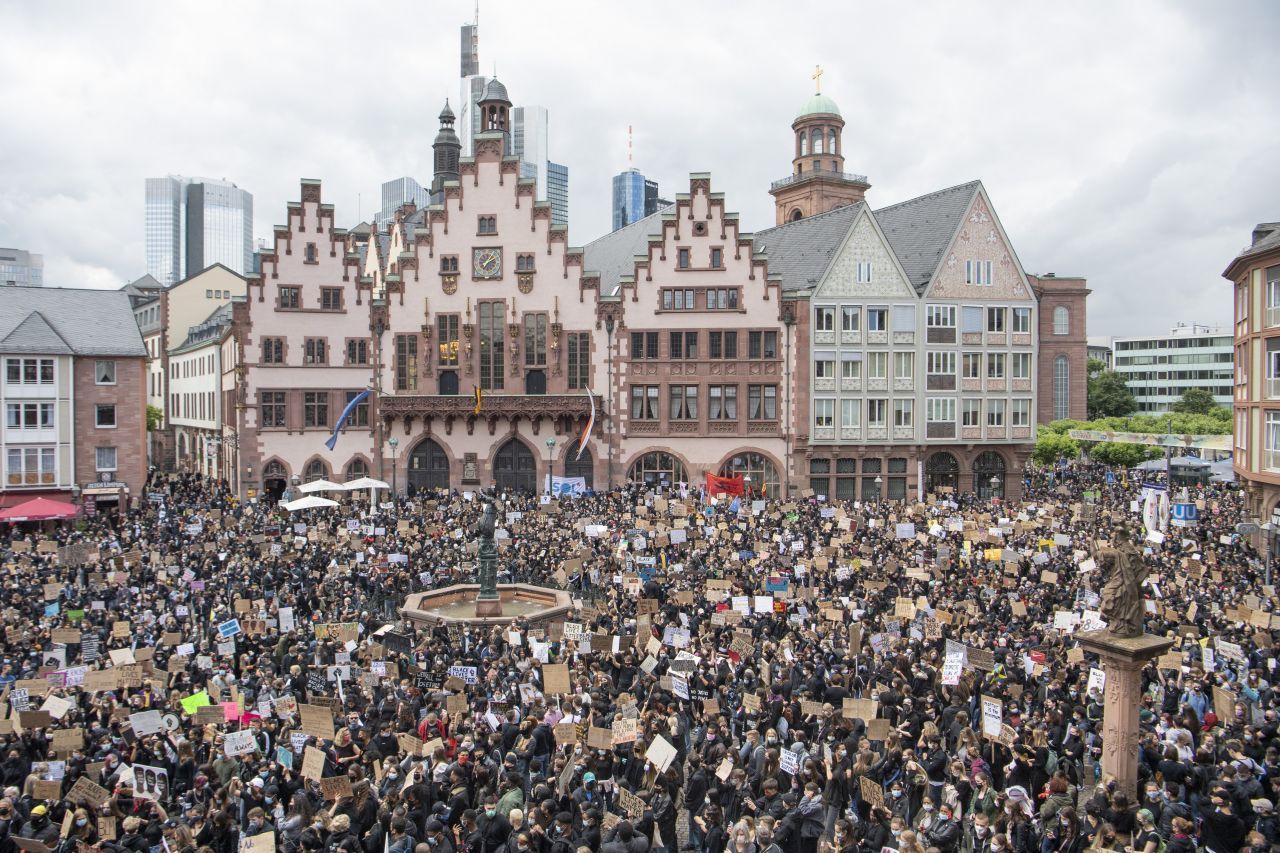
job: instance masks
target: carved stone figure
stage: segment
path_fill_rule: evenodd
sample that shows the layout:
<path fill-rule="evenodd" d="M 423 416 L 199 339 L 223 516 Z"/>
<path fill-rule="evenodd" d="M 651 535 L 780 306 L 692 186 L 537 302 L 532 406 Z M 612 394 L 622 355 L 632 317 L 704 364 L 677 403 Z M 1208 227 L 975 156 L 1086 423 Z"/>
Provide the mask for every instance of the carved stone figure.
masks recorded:
<path fill-rule="evenodd" d="M 492 490 L 481 490 L 478 495 L 483 507 L 481 516 L 475 527 L 475 532 L 478 542 L 478 557 L 477 580 L 479 587 L 477 601 L 497 601 L 499 597 L 496 586 L 497 576 L 497 548 L 495 543 L 496 519 L 496 496 Z"/>
<path fill-rule="evenodd" d="M 1141 548 L 1131 541 L 1127 528 L 1121 527 L 1115 531 L 1115 546 L 1102 550 L 1100 555 L 1103 563 L 1109 566 L 1110 570 L 1101 593 L 1101 612 L 1108 625 L 1108 630 L 1118 637 L 1129 638 L 1143 635 L 1144 602 L 1141 587 L 1148 574 Z"/>

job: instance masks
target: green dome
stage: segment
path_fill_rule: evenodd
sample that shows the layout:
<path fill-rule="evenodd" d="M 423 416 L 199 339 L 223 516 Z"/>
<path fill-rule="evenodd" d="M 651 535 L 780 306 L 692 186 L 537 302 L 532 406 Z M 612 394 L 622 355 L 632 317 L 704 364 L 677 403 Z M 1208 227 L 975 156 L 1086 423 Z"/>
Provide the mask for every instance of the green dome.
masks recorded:
<path fill-rule="evenodd" d="M 807 99 L 797 114 L 797 119 L 816 114 L 833 114 L 840 117 L 840 112 L 834 101 L 830 97 L 820 94 L 816 94 Z"/>

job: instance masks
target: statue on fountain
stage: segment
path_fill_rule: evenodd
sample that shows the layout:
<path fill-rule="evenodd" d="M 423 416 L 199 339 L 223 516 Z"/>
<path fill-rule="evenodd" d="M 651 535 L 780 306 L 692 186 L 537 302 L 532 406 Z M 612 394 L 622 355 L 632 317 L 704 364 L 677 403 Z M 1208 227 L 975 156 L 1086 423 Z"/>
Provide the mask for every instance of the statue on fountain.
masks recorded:
<path fill-rule="evenodd" d="M 1127 528 L 1119 525 L 1114 532 L 1115 545 L 1100 551 L 1101 562 L 1109 566 L 1110 570 L 1101 593 L 1101 612 L 1111 633 L 1120 638 L 1140 637 L 1144 632 L 1145 603 L 1142 594 L 1141 587 L 1148 575 L 1141 547 L 1132 542 Z"/>
<path fill-rule="evenodd" d="M 478 544 L 477 580 L 479 588 L 476 600 L 476 616 L 502 616 L 501 600 L 497 590 L 497 548 L 495 543 L 496 519 L 497 514 L 496 505 L 497 497 L 492 489 L 481 490 L 478 494 L 482 507 L 482 513 L 474 529 Z"/>

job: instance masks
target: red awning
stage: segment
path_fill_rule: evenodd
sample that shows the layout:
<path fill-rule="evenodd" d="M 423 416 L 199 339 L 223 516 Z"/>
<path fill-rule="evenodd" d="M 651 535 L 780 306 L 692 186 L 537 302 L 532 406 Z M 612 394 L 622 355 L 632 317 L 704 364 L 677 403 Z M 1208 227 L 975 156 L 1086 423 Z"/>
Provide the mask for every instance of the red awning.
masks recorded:
<path fill-rule="evenodd" d="M 72 504 L 59 502 L 45 498 L 36 498 L 0 512 L 0 521 L 18 522 L 33 521 L 40 521 L 70 518 L 78 514 L 79 508 Z"/>
<path fill-rule="evenodd" d="M 69 502 L 72 496 L 68 490 L 45 490 L 27 491 L 16 491 L 0 492 L 0 511 L 38 498 L 45 498 L 62 502 Z"/>

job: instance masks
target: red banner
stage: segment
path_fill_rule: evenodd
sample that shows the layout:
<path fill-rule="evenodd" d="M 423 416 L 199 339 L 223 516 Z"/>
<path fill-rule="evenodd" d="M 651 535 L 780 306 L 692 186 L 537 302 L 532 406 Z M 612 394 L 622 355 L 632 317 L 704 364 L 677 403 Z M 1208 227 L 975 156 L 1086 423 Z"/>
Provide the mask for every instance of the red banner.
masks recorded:
<path fill-rule="evenodd" d="M 743 496 L 745 489 L 744 479 L 742 475 L 731 477 L 721 477 L 708 473 L 706 477 L 706 486 L 708 494 L 713 496 L 723 494 L 738 496 Z"/>

